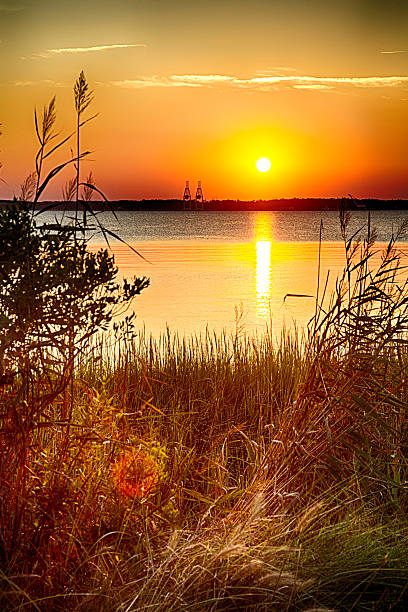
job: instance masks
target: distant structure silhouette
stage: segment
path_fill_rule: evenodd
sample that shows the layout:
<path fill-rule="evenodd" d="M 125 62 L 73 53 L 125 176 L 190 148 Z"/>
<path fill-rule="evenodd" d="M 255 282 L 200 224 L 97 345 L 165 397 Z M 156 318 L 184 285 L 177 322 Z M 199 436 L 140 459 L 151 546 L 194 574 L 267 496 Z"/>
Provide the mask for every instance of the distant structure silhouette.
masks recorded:
<path fill-rule="evenodd" d="M 201 181 L 199 179 L 196 191 L 195 200 L 197 210 L 198 209 L 203 209 L 204 198 L 202 190 Z"/>
<path fill-rule="evenodd" d="M 201 181 L 198 181 L 196 191 L 195 198 L 196 199 L 192 200 L 190 188 L 190 182 L 191 181 L 187 180 L 184 190 L 183 199 L 183 210 L 196 210 L 203 209 L 204 199 L 202 188 Z"/>
<path fill-rule="evenodd" d="M 183 198 L 184 206 L 184 210 L 191 210 L 192 203 L 191 199 L 191 195 L 189 183 L 189 180 L 186 180 L 186 184 L 184 190 Z"/>

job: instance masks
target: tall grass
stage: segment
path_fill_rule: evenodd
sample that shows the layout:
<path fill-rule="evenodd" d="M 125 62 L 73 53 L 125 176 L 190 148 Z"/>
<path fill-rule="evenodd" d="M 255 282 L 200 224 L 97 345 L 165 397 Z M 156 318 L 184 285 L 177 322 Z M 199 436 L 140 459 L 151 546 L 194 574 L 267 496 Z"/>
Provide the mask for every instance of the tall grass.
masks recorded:
<path fill-rule="evenodd" d="M 166 333 L 156 340 L 144 332 L 112 347 L 105 335 L 76 366 L 73 409 L 69 423 L 61 417 L 62 398 L 57 397 L 36 425 L 26 453 L 24 499 L 17 485 L 22 479 L 1 463 L 0 507 L 2 527 L 0 545 L 2 580 L 1 606 L 5 609 L 68 610 L 331 610 L 404 609 L 408 601 L 407 458 L 407 354 L 408 292 L 396 234 L 374 267 L 376 249 L 371 226 L 364 242 L 347 237 L 347 214 L 342 212 L 341 222 L 345 243 L 345 267 L 331 299 L 321 299 L 307 334 L 301 337 L 284 332 L 278 344 L 269 333 L 255 340 L 238 331 L 236 337 L 210 333 L 189 339 Z M 18 419 L 7 411 L 14 392 L 11 380 L 1 386 L 1 446 L 9 451 L 18 432 Z M 16 520 L 14 508 L 22 509 Z"/>

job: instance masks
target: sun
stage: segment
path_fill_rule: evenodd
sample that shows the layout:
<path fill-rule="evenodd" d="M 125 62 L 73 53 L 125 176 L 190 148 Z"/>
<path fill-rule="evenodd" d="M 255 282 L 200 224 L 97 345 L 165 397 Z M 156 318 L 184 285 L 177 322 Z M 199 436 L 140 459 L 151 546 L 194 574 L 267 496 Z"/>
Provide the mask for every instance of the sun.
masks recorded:
<path fill-rule="evenodd" d="M 260 157 L 256 162 L 256 167 L 259 172 L 266 172 L 270 170 L 271 166 L 271 162 L 268 158 L 264 157 Z"/>

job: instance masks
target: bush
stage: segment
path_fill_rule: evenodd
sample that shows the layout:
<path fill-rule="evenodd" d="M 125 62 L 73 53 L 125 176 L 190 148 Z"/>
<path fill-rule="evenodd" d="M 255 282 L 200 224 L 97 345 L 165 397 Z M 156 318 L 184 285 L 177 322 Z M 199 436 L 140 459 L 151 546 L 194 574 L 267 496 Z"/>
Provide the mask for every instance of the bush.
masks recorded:
<path fill-rule="evenodd" d="M 115 313 L 127 307 L 133 298 L 149 284 L 146 278 L 134 278 L 132 282 L 124 280 L 121 285 L 116 281 L 117 271 L 113 258 L 106 249 L 90 251 L 85 239 L 78 240 L 75 228 L 58 225 L 54 227 L 38 226 L 27 204 L 21 202 L 0 210 L 0 477 L 2 484 L 0 495 L 0 554 L 9 564 L 16 554 L 22 554 L 18 539 L 25 533 L 25 548 L 29 532 L 32 537 L 32 544 L 49 531 L 49 515 L 57 513 L 65 499 L 69 465 L 78 442 L 77 430 L 73 429 L 73 398 L 74 364 L 82 356 L 96 332 L 107 329 Z M 33 532 L 33 519 L 38 513 L 38 503 L 47 519 L 37 533 Z M 52 466 L 46 457 L 50 445 L 52 449 Z M 34 463 L 40 455 L 43 461 Z"/>

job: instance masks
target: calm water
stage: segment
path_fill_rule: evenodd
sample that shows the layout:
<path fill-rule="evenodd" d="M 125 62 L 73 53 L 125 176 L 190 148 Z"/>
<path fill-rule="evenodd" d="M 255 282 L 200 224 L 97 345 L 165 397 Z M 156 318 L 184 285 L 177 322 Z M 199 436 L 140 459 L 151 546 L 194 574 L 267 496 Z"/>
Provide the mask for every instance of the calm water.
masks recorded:
<path fill-rule="evenodd" d="M 310 297 L 285 297 L 289 293 L 315 295 L 317 282 L 318 248 L 320 221 L 323 220 L 323 235 L 321 277 L 325 278 L 330 270 L 331 285 L 345 262 L 337 212 L 228 212 L 183 211 L 179 212 L 118 212 L 118 221 L 106 212 L 99 217 L 104 226 L 118 234 L 142 254 L 149 262 L 144 261 L 123 244 L 115 242 L 111 244 L 121 276 L 149 276 L 152 285 L 133 301 L 139 325 L 158 336 L 167 326 L 184 334 L 203 332 L 207 325 L 210 330 L 235 330 L 237 310 L 242 313 L 242 321 L 249 332 L 256 330 L 262 332 L 268 322 L 277 334 L 283 325 L 303 327 L 314 312 L 314 299 Z M 397 211 L 389 212 L 380 211 L 372 214 L 372 223 L 376 228 L 379 242 L 387 241 L 405 218 L 405 213 Z M 359 211 L 353 214 L 350 229 L 351 233 L 366 225 L 367 213 Z M 92 240 L 95 245 L 104 244 L 100 236 L 94 236 Z M 41 218 L 50 222 L 55 215 L 47 213 Z"/>

